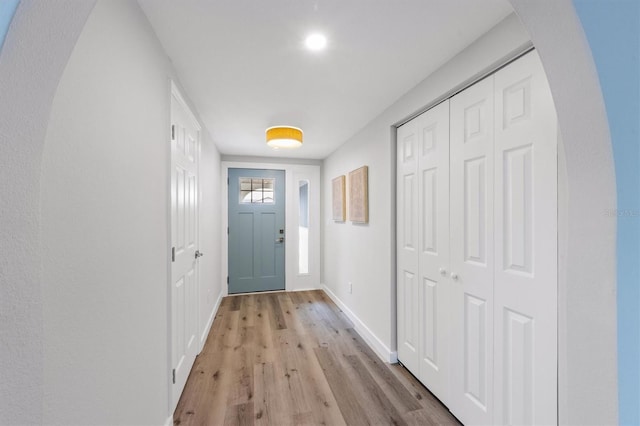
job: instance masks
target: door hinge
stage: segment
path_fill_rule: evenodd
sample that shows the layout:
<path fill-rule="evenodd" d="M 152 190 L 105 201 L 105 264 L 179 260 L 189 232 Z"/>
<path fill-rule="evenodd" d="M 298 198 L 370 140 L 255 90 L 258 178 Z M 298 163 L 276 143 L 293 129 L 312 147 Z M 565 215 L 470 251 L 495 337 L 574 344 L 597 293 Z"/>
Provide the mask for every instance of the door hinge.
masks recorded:
<path fill-rule="evenodd" d="M 176 371 L 174 368 L 172 371 L 172 381 L 174 385 L 176 382 Z"/>
<path fill-rule="evenodd" d="M 229 230 L 229 227 L 227 227 L 227 232 L 228 236 L 230 232 Z"/>
<path fill-rule="evenodd" d="M 174 140 L 175 140 L 175 125 L 172 125 L 171 128 L 171 139 Z"/>
<path fill-rule="evenodd" d="M 229 284 L 229 276 L 227 276 L 227 284 Z"/>
<path fill-rule="evenodd" d="M 172 262 L 175 262 L 175 247 L 172 247 L 172 255 L 171 253 Z"/>
<path fill-rule="evenodd" d="M 228 177 L 227 179 L 227 183 L 229 186 L 229 182 L 230 182 Z"/>

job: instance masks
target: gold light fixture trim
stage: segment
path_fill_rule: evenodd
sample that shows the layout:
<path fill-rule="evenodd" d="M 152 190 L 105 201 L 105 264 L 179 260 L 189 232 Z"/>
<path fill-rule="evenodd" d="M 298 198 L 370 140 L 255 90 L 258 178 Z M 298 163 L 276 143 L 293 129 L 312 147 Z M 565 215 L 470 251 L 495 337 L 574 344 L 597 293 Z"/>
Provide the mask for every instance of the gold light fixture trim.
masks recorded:
<path fill-rule="evenodd" d="M 275 149 L 282 148 L 297 148 L 303 145 L 303 131 L 297 127 L 285 126 L 274 126 L 266 129 L 266 140 L 268 146 Z"/>

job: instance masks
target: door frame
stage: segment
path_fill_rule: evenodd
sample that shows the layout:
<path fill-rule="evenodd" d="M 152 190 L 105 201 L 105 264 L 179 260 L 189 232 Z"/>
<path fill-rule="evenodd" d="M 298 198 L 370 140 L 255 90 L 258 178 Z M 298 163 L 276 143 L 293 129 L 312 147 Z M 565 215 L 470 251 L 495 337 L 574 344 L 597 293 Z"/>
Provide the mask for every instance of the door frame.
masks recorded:
<path fill-rule="evenodd" d="M 200 238 L 200 202 L 202 198 L 202 191 L 200 165 L 201 160 L 202 128 L 199 121 L 193 113 L 191 108 L 182 95 L 180 89 L 174 81 L 170 80 L 169 104 L 167 133 L 168 149 L 168 170 L 166 186 L 168 195 L 167 202 L 167 229 L 168 233 L 167 254 L 167 272 L 168 276 L 167 283 L 167 332 L 168 396 L 171 419 L 180 399 L 174 400 L 173 380 L 172 371 L 174 367 L 173 352 L 173 296 L 172 269 L 173 265 L 172 256 L 172 225 L 173 221 L 172 214 L 172 180 L 171 176 L 172 168 L 172 126 L 173 120 L 171 109 L 174 95 L 187 115 L 193 122 L 197 129 L 198 138 L 197 147 L 196 175 L 198 180 L 196 190 L 197 197 L 196 208 L 196 244 L 199 248 Z M 197 355 L 202 351 L 204 343 L 200 337 L 201 326 L 200 309 L 200 302 L 195 305 L 197 328 L 196 332 L 197 340 Z M 200 301 L 200 263 L 196 260 L 196 300 Z"/>
<path fill-rule="evenodd" d="M 228 275 L 228 236 L 227 229 L 229 225 L 228 216 L 228 169 L 233 168 L 261 169 L 272 170 L 284 170 L 286 187 L 285 192 L 285 291 L 294 291 L 316 289 L 320 288 L 320 195 L 320 164 L 300 164 L 269 162 L 262 163 L 255 161 L 232 161 L 222 160 L 221 165 L 221 269 L 220 279 L 223 284 L 223 297 L 228 295 L 227 279 Z M 309 246 L 309 274 L 298 274 L 297 266 L 298 216 L 297 212 L 298 200 L 297 184 L 298 180 L 309 180 L 309 221 L 310 225 Z"/>

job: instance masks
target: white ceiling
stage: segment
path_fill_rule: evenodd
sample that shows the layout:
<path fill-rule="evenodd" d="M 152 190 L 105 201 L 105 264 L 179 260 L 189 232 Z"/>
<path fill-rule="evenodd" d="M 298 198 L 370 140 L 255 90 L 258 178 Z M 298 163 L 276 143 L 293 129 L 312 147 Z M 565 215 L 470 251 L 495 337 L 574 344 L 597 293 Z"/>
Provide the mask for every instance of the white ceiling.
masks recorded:
<path fill-rule="evenodd" d="M 506 0 L 166 0 L 138 0 L 176 69 L 180 80 L 222 153 L 230 155 L 270 156 L 320 159 L 327 156 L 402 95 L 513 11 Z M 304 143 L 301 149 L 274 151 L 266 146 L 264 130 L 268 127 L 282 124 L 300 127 L 304 132 Z M 310 52 L 304 46 L 304 38 L 313 31 L 324 33 L 328 39 L 328 48 L 321 52 Z"/>

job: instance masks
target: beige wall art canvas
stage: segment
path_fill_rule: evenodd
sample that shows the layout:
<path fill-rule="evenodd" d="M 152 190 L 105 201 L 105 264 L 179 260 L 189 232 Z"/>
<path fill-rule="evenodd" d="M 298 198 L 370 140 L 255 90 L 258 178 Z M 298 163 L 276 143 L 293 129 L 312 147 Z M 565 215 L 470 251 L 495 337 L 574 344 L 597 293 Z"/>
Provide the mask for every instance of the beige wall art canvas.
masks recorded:
<path fill-rule="evenodd" d="M 368 166 L 364 166 L 349 173 L 349 219 L 355 223 L 368 223 L 369 218 L 368 211 Z"/>
<path fill-rule="evenodd" d="M 344 175 L 337 177 L 332 180 L 332 215 L 334 221 L 343 222 L 345 221 L 346 212 L 345 187 L 345 183 L 346 179 Z"/>

